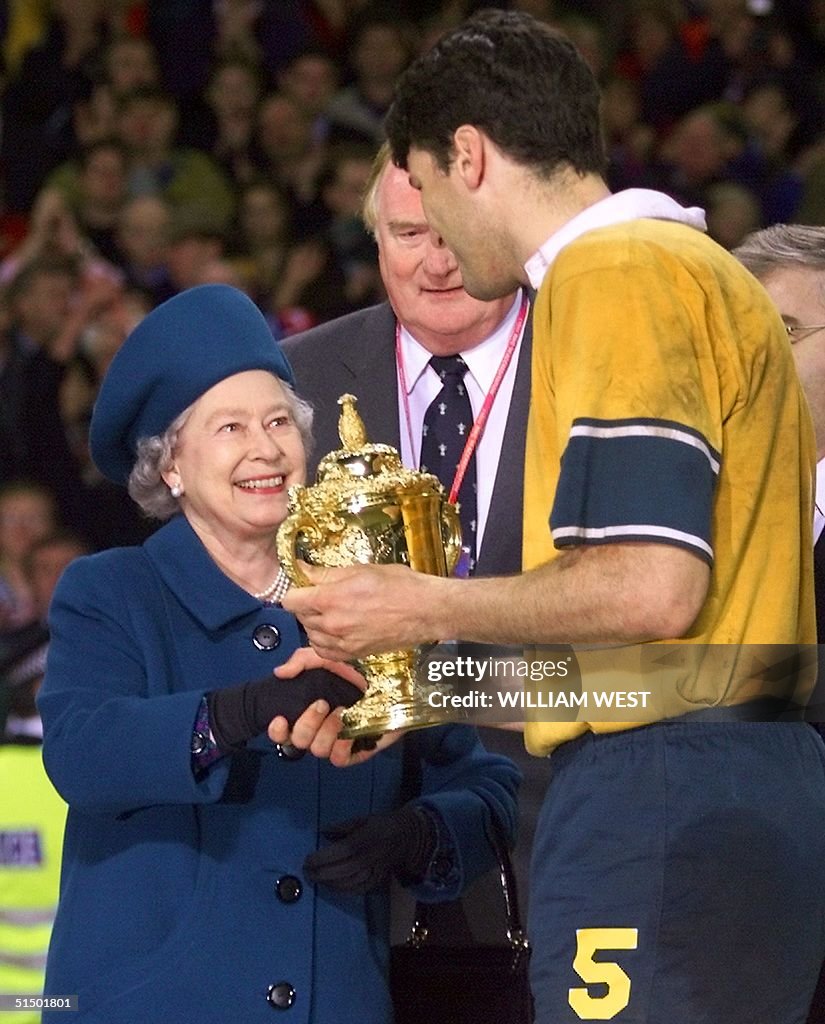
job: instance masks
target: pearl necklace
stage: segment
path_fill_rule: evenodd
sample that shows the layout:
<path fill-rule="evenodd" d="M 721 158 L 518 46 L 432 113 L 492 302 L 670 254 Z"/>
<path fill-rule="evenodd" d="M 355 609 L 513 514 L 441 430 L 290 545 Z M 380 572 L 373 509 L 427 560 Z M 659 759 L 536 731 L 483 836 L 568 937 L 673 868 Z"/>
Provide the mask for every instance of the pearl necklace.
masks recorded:
<path fill-rule="evenodd" d="M 270 585 L 260 592 L 252 594 L 253 597 L 267 604 L 280 604 L 280 603 L 290 587 L 291 581 L 281 566 L 276 577 Z"/>

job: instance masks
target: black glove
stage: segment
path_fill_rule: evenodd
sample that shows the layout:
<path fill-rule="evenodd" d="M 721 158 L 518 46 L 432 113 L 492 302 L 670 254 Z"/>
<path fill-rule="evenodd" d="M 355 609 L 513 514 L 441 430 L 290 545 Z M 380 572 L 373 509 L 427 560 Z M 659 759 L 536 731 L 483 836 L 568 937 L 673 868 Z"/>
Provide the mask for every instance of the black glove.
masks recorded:
<path fill-rule="evenodd" d="M 210 727 L 218 748 L 225 752 L 241 748 L 246 741 L 265 732 L 273 717 L 284 716 L 291 727 L 300 715 L 316 700 L 323 699 L 333 708 L 340 706 L 350 707 L 362 696 L 361 691 L 350 683 L 325 669 L 317 668 L 304 671 L 294 679 L 282 680 L 270 676 L 263 679 L 207 693 Z"/>
<path fill-rule="evenodd" d="M 424 807 L 408 804 L 394 812 L 353 819 L 324 831 L 324 836 L 333 841 L 330 845 L 308 856 L 303 865 L 304 875 L 311 882 L 328 886 L 338 891 L 364 894 L 386 883 L 394 872 L 404 881 L 421 881 L 437 846 L 438 833 L 435 819 Z"/>

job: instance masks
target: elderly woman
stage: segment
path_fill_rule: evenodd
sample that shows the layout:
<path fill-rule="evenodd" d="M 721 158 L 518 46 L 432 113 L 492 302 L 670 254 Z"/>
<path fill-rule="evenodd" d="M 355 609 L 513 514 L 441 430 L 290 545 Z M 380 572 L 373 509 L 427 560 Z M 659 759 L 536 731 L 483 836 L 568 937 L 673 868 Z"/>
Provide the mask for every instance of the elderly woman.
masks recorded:
<path fill-rule="evenodd" d="M 360 691 L 320 669 L 282 680 L 272 674 L 304 641 L 298 622 L 277 603 L 287 584 L 278 563 L 274 536 L 286 513 L 288 486 L 303 481 L 310 412 L 291 392 L 292 374 L 255 304 L 230 286 L 206 285 L 182 293 L 154 310 L 134 330 L 111 364 L 94 411 L 91 432 L 92 457 L 107 477 L 125 484 L 145 510 L 169 521 L 140 547 L 109 550 L 77 561 L 65 572 L 52 603 L 49 663 L 39 702 L 45 728 L 44 757 L 49 775 L 69 805 L 61 895 L 49 956 L 46 993 L 79 995 L 79 1022 L 238 1024 L 271 1021 L 275 1009 L 300 1022 L 388 1022 L 388 881 L 397 872 L 422 900 L 450 899 L 492 859 L 482 836 L 491 819 L 512 830 L 516 771 L 509 761 L 483 752 L 472 730 L 456 725 L 419 733 L 421 795 L 403 805 L 401 782 L 404 741 L 344 770 L 267 739 L 267 727 L 277 716 L 293 723 L 305 709 L 349 704 Z M 343 818 L 361 818 L 337 833 L 355 870 L 345 878 L 325 878 L 323 836 Z"/>

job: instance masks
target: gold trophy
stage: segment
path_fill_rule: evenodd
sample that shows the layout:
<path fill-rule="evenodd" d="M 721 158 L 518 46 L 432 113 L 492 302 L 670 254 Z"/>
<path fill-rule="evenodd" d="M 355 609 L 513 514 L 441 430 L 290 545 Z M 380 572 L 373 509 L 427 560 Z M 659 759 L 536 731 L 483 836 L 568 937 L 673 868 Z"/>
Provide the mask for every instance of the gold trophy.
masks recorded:
<path fill-rule="evenodd" d="M 389 445 L 369 443 L 353 395 L 345 394 L 338 401 L 342 408 L 338 426 L 342 449 L 331 452 L 320 461 L 314 486 L 292 486 L 289 492 L 289 513 L 278 532 L 277 544 L 281 564 L 294 585 L 307 586 L 310 582 L 300 569 L 299 559 L 316 566 L 337 567 L 368 563 L 407 565 L 414 570 L 442 576 L 452 573 L 461 552 L 461 530 L 457 506 L 448 502 L 437 476 L 404 468 L 397 450 Z M 364 696 L 343 714 L 342 738 L 376 737 L 389 730 L 429 726 L 445 720 L 445 712 L 430 705 L 428 693 L 445 689 L 417 681 L 415 671 L 421 648 L 365 656 L 353 662 L 369 683 Z"/>

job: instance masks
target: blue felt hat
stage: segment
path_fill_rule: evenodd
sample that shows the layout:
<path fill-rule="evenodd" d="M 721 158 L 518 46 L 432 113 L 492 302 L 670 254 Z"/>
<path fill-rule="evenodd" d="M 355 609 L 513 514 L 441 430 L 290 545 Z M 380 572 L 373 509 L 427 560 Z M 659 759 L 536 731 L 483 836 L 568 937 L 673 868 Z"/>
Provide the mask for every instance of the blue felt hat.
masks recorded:
<path fill-rule="evenodd" d="M 182 411 L 218 382 L 237 373 L 256 369 L 267 370 L 293 386 L 293 373 L 259 308 L 242 292 L 228 285 L 210 284 L 187 289 L 153 309 L 132 331 L 110 364 L 94 408 L 90 430 L 90 447 L 93 460 L 105 477 L 125 485 L 134 465 L 138 440 L 163 433 Z"/>

